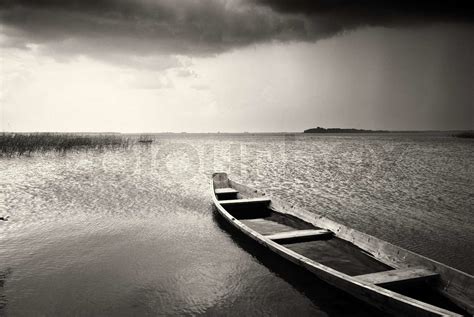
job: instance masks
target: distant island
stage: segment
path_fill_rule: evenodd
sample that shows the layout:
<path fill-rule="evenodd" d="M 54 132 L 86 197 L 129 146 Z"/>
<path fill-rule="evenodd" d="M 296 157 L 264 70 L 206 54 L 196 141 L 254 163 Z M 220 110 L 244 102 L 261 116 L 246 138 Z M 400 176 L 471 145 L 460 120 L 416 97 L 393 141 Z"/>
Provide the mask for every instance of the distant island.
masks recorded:
<path fill-rule="evenodd" d="M 464 132 L 463 132 L 453 135 L 454 136 L 460 138 L 474 138 L 474 131 L 466 131 Z"/>
<path fill-rule="evenodd" d="M 304 133 L 375 133 L 388 132 L 390 131 L 382 130 L 366 130 L 362 129 L 344 128 L 346 129 L 340 128 L 326 128 L 318 127 L 316 128 L 312 128 L 305 130 L 304 129 Z"/>

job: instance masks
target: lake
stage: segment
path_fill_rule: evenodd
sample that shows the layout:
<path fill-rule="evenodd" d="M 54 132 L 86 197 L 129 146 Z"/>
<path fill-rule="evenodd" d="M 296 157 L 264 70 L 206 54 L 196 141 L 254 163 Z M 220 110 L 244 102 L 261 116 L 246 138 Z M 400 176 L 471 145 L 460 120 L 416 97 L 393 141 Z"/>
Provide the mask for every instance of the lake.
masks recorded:
<path fill-rule="evenodd" d="M 264 190 L 274 196 L 464 271 L 473 274 L 474 250 L 474 144 L 472 140 L 455 138 L 441 133 L 411 133 L 326 135 L 308 134 L 249 134 L 156 134 L 151 144 L 140 144 L 124 149 L 35 154 L 30 157 L 0 158 L 0 216 L 9 216 L 9 221 L 0 221 L 0 314 L 15 316 L 194 315 L 327 315 L 366 316 L 380 313 L 298 270 L 245 240 L 231 234 L 213 210 L 209 185 L 211 172 L 223 171 L 239 182 Z"/>

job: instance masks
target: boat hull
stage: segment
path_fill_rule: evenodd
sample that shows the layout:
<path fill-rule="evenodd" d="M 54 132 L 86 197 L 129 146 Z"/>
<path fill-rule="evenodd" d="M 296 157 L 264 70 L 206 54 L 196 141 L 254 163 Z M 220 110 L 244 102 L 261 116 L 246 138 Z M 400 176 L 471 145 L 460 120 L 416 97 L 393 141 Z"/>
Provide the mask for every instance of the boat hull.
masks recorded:
<path fill-rule="evenodd" d="M 289 261 L 299 265 L 329 284 L 346 292 L 357 298 L 370 304 L 385 312 L 396 315 L 425 316 L 460 316 L 459 314 L 428 304 L 346 274 L 310 259 L 270 239 L 249 227 L 235 217 L 223 207 L 215 193 L 215 188 L 230 187 L 235 189 L 246 197 L 255 198 L 266 196 L 264 193 L 228 179 L 226 173 L 215 173 L 211 182 L 213 202 L 219 214 L 235 228 L 258 243 Z M 272 197 L 269 208 L 278 213 L 294 216 L 318 227 L 331 230 L 337 237 L 349 242 L 371 254 L 381 262 L 395 268 L 402 268 L 411 265 L 422 265 L 443 273 L 450 272 L 449 277 L 441 275 L 441 282 L 449 278 L 455 285 L 451 287 L 449 295 L 444 289 L 444 295 L 470 313 L 472 296 L 472 276 L 393 245 L 376 238 L 351 229 L 315 214 L 288 205 Z M 402 261 L 393 255 L 402 253 L 406 260 Z M 406 263 L 407 258 L 412 262 Z"/>

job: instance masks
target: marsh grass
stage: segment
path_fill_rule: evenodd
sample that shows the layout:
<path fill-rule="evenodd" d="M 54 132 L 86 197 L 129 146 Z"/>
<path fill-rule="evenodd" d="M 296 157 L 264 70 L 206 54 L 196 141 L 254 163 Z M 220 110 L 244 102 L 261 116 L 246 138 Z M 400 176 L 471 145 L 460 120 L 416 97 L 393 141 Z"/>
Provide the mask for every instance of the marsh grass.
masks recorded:
<path fill-rule="evenodd" d="M 52 151 L 59 152 L 65 152 L 73 150 L 86 149 L 97 149 L 125 147 L 129 146 L 129 140 L 118 134 L 90 134 L 68 133 L 0 133 L 0 156 L 8 157 L 25 155 L 29 156 L 33 153 Z"/>

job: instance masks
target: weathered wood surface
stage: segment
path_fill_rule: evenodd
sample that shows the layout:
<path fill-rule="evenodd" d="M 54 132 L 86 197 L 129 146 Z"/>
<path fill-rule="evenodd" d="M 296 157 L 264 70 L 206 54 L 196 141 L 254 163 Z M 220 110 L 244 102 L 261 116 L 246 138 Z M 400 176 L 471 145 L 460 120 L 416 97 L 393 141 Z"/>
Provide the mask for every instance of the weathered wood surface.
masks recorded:
<path fill-rule="evenodd" d="M 331 230 L 339 237 L 360 247 L 382 262 L 396 268 L 404 268 L 418 264 L 440 274 L 440 291 L 445 295 L 470 313 L 474 311 L 473 276 L 393 245 L 369 235 L 362 233 L 310 212 L 281 203 L 273 198 L 270 207 L 278 212 L 295 216 L 318 227 Z M 338 271 L 307 258 L 265 237 L 236 219 L 222 207 L 215 194 L 213 196 L 213 201 L 219 213 L 232 225 L 254 240 L 290 261 L 302 266 L 326 282 L 386 312 L 397 315 L 422 316 L 459 316 L 461 315 L 386 289 L 371 283 L 366 282 Z M 228 179 L 226 173 L 216 173 L 211 181 L 211 189 L 213 194 L 215 188 L 230 186 L 238 190 L 243 197 L 264 197 L 264 193 L 232 181 Z M 388 254 L 384 254 L 385 250 L 389 250 Z M 227 186 L 222 186 L 224 180 Z"/>
<path fill-rule="evenodd" d="M 396 284 L 402 283 L 418 281 L 423 281 L 433 279 L 440 276 L 439 274 L 422 267 L 413 267 L 404 269 L 392 270 L 374 273 L 356 276 L 354 277 L 360 280 L 370 283 L 378 285 L 384 285 L 398 283 Z"/>
<path fill-rule="evenodd" d="M 377 238 L 350 228 L 329 219 L 295 206 L 290 206 L 278 199 L 272 197 L 272 202 L 269 208 L 275 211 L 297 217 L 317 227 L 324 228 L 332 231 L 336 236 L 353 244 L 365 251 L 379 261 L 389 266 L 400 269 L 417 266 L 423 267 L 439 274 L 438 291 L 465 310 L 470 314 L 474 314 L 474 276 L 418 254 Z M 264 195 L 263 192 L 258 191 L 253 195 Z"/>
<path fill-rule="evenodd" d="M 213 184 L 214 182 L 213 190 L 219 188 L 226 188 L 230 187 L 230 181 L 225 173 L 214 173 L 212 179 L 213 177 Z"/>
<path fill-rule="evenodd" d="M 267 197 L 256 197 L 258 198 L 241 199 L 221 200 L 220 199 L 219 203 L 224 206 L 234 205 L 234 206 L 238 205 L 257 204 L 269 204 L 271 201 L 271 199 Z"/>
<path fill-rule="evenodd" d="M 312 238 L 325 236 L 333 234 L 329 231 L 324 229 L 307 229 L 305 230 L 297 230 L 277 233 L 269 235 L 265 235 L 266 238 L 274 241 L 283 242 L 286 240 L 291 240 L 299 238 L 308 238 L 312 237 Z"/>
<path fill-rule="evenodd" d="M 238 193 L 238 191 L 232 188 L 217 188 L 215 191 L 216 194 L 234 194 Z"/>

